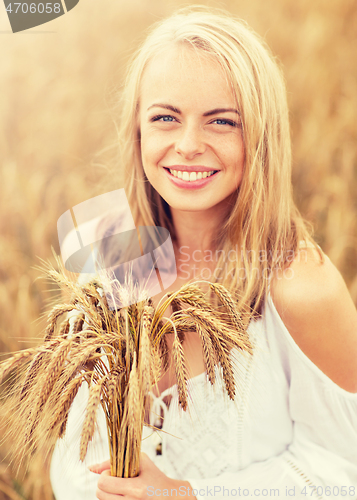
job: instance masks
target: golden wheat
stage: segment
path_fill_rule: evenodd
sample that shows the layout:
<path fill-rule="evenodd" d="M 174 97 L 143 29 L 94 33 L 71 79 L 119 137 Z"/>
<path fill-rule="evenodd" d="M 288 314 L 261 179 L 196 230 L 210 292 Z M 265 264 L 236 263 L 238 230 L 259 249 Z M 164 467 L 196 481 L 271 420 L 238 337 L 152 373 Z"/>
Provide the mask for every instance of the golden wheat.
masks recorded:
<path fill-rule="evenodd" d="M 110 114 L 103 110 L 103 95 L 109 94 L 106 89 L 121 85 L 127 55 L 137 43 L 138 36 L 153 22 L 183 5 L 182 0 L 151 0 L 149 8 L 147 3 L 139 0 L 131 5 L 117 2 L 95 3 L 77 15 L 73 12 L 59 19 L 55 31 L 67 30 L 60 47 L 54 34 L 25 35 L 26 43 L 20 43 L 18 37 L 9 35 L 3 37 L 0 105 L 2 110 L 0 143 L 1 159 L 0 208 L 1 223 L 0 248 L 2 258 L 0 264 L 0 352 L 5 354 L 23 347 L 18 338 L 30 348 L 44 327 L 37 320 L 44 308 L 49 286 L 44 282 L 35 281 L 37 257 L 51 258 L 50 245 L 57 245 L 56 223 L 60 214 L 77 203 L 113 189 L 113 184 L 120 187 L 120 170 L 109 148 L 100 158 L 95 154 L 116 137 Z M 357 60 L 355 56 L 357 8 L 352 0 L 304 2 L 285 0 L 238 2 L 228 0 L 222 5 L 235 15 L 247 20 L 266 40 L 282 63 L 286 77 L 291 115 L 294 161 L 293 180 L 296 200 L 305 217 L 314 222 L 317 240 L 342 273 L 357 305 L 357 186 L 356 153 L 357 129 L 355 125 Z M 28 500 L 53 500 L 48 487 L 33 492 L 27 475 L 23 496 Z M 33 483 L 49 484 L 44 475 L 43 460 L 32 460 Z M 51 92 L 44 97 L 44 86 L 51 86 Z M 58 292 L 50 291 L 52 299 L 59 300 Z M 4 16 L 2 30 L 10 30 Z M 4 443 L 1 448 L 3 457 L 7 451 Z"/>
<path fill-rule="evenodd" d="M 138 474 L 142 431 L 145 415 L 149 408 L 150 392 L 168 367 L 168 359 L 172 360 L 176 377 L 179 404 L 185 411 L 188 407 L 187 372 L 184 349 L 184 333 L 187 329 L 199 331 L 208 379 L 212 385 L 215 381 L 214 370 L 216 364 L 221 364 L 226 390 L 231 399 L 235 394 L 235 381 L 230 357 L 233 347 L 252 353 L 250 341 L 241 323 L 232 321 L 236 312 L 233 304 L 229 303 L 227 315 L 213 308 L 197 284 L 186 285 L 176 292 L 163 298 L 155 309 L 151 300 L 145 300 L 114 311 L 109 309 L 105 296 L 106 290 L 96 279 L 84 285 L 69 285 L 63 271 L 57 273 L 52 269 L 50 275 L 63 287 L 71 289 L 72 298 L 70 303 L 55 306 L 49 315 L 43 345 L 18 353 L 0 365 L 0 373 L 4 377 L 19 366 L 23 366 L 23 374 L 11 389 L 14 394 L 18 418 L 17 426 L 23 426 L 23 432 L 17 434 L 15 443 L 19 451 L 20 460 L 40 447 L 47 447 L 48 454 L 57 439 L 64 436 L 70 408 L 81 385 L 85 382 L 89 387 L 89 397 L 80 442 L 80 459 L 84 460 L 90 442 L 95 432 L 98 407 L 102 406 L 106 419 L 110 446 L 111 474 L 129 478 Z M 71 330 L 69 318 L 61 320 L 63 313 L 78 309 Z M 172 357 L 167 346 L 166 335 L 173 333 Z M 174 305 L 171 318 L 164 319 L 163 314 L 170 305 Z M 227 291 L 220 289 L 220 295 L 227 303 L 230 298 Z"/>
<path fill-rule="evenodd" d="M 106 376 L 100 380 L 100 381 L 96 383 L 91 385 L 90 389 L 89 398 L 86 411 L 86 414 L 81 434 L 80 449 L 80 460 L 84 461 L 86 455 L 89 442 L 92 440 L 94 434 L 96 422 L 96 416 L 99 404 L 100 404 L 101 398 L 102 387 L 104 383 Z"/>
<path fill-rule="evenodd" d="M 63 437 L 65 433 L 68 417 L 71 406 L 83 382 L 83 378 L 79 377 L 71 380 L 65 390 L 62 394 L 57 403 L 53 408 L 53 415 L 51 419 L 48 424 L 48 428 L 43 432 L 39 432 L 40 435 L 46 435 L 51 434 L 58 435 L 56 430 L 59 426 L 58 437 L 59 438 Z"/>
<path fill-rule="evenodd" d="M 207 333 L 206 329 L 201 326 L 203 325 L 197 324 L 196 329 L 200 337 L 203 348 L 203 355 L 205 367 L 208 379 L 212 385 L 215 383 L 215 367 L 218 362 L 212 343 L 211 336 Z"/>
<path fill-rule="evenodd" d="M 178 395 L 179 399 L 179 403 L 184 410 L 188 409 L 187 408 L 188 400 L 187 381 L 187 372 L 184 353 L 182 346 L 177 334 L 176 333 L 172 346 L 172 357 L 174 362 L 177 384 Z"/>

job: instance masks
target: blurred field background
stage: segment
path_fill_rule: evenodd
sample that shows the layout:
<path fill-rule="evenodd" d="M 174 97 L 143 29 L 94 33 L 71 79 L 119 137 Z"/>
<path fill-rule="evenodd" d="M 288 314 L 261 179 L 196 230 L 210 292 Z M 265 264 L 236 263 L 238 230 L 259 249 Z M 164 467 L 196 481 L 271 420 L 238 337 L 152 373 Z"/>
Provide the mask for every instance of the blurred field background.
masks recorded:
<path fill-rule="evenodd" d="M 47 24 L 19 34 L 10 34 L 4 6 L 0 6 L 0 216 L 0 359 L 7 353 L 32 345 L 40 336 L 44 323 L 38 319 L 58 293 L 43 281 L 36 280 L 40 273 L 33 267 L 40 264 L 39 258 L 53 260 L 51 245 L 58 252 L 57 219 L 68 208 L 95 195 L 120 187 L 120 166 L 115 164 L 115 149 L 109 147 L 115 142 L 114 112 L 114 94 L 120 87 L 128 58 L 150 24 L 189 3 L 176 0 L 115 0 L 82 0 L 71 12 Z M 284 66 L 290 103 L 294 162 L 293 178 L 296 201 L 304 216 L 313 222 L 317 241 L 342 273 L 357 305 L 357 5 L 355 0 L 229 0 L 220 2 L 199 2 L 203 4 L 223 8 L 244 19 L 263 36 Z M 32 462 L 31 469 L 16 480 L 13 467 L 7 468 L 10 443 L 0 445 L 0 499 L 50 500 L 52 496 L 45 465 L 40 458 Z"/>

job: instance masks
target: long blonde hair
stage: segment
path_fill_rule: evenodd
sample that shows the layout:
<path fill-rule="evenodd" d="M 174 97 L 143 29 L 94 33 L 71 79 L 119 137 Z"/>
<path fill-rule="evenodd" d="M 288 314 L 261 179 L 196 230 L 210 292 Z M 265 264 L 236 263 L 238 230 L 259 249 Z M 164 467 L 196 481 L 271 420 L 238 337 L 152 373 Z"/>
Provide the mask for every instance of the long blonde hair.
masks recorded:
<path fill-rule="evenodd" d="M 120 155 L 124 173 L 124 186 L 136 225 L 154 225 L 166 227 L 175 241 L 175 230 L 168 205 L 149 183 L 144 173 L 140 153 L 140 136 L 137 117 L 139 106 L 140 84 L 143 73 L 149 61 L 162 50 L 173 44 L 185 44 L 216 58 L 224 70 L 236 97 L 242 123 L 245 153 L 244 172 L 234 207 L 217 234 L 217 246 L 222 250 L 216 267 L 223 271 L 214 278 L 229 288 L 236 296 L 238 308 L 245 310 L 247 305 L 252 317 L 259 317 L 268 287 L 271 269 L 285 270 L 296 255 L 300 239 L 312 243 L 323 259 L 321 250 L 312 238 L 312 226 L 303 219 L 293 201 L 291 178 L 291 153 L 288 111 L 285 85 L 281 70 L 264 41 L 248 27 L 246 23 L 222 12 L 199 6 L 181 9 L 168 18 L 154 25 L 149 34 L 132 58 L 121 98 L 121 116 L 119 128 Z M 237 259 L 233 262 L 226 257 L 231 249 L 237 249 Z"/>

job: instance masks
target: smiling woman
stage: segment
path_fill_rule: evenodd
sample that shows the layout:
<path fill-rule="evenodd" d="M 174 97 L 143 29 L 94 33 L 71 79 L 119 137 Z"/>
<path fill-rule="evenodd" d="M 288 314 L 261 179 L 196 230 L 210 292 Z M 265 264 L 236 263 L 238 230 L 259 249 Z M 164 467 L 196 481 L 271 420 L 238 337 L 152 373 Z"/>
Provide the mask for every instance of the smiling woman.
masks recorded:
<path fill-rule="evenodd" d="M 198 53 L 192 48 L 183 45 L 171 47 L 151 60 L 144 72 L 141 84 L 139 121 L 142 163 L 145 174 L 150 183 L 170 207 L 173 218 L 176 211 L 205 212 L 206 216 L 217 218 L 218 214 L 227 215 L 233 201 L 230 197 L 236 193 L 242 178 L 244 162 L 244 149 L 241 125 L 235 97 L 228 83 L 225 72 L 216 59 L 209 55 Z"/>
<path fill-rule="evenodd" d="M 216 391 L 207 385 L 207 363 L 200 341 L 200 331 L 185 331 L 181 342 L 190 370 L 188 412 L 179 410 L 177 388 L 170 360 L 173 338 L 168 333 L 169 367 L 153 391 L 149 425 L 163 428 L 160 432 L 147 431 L 142 447 L 140 476 L 128 479 L 110 477 L 108 461 L 91 467 L 91 473 L 77 459 L 80 423 L 88 395 L 83 391 L 77 396 L 68 422 L 67 434 L 54 452 L 51 474 L 56 500 L 113 500 L 123 496 L 129 499 L 142 499 L 151 496 L 245 496 L 314 497 L 357 498 L 357 312 L 340 273 L 312 238 L 310 229 L 297 210 L 292 198 L 289 120 L 283 76 L 265 43 L 241 21 L 203 8 L 185 9 L 156 25 L 131 61 L 123 94 L 120 133 L 121 158 L 125 173 L 125 188 L 136 225 L 161 226 L 170 230 L 177 263 L 177 278 L 172 290 L 194 277 L 226 285 L 235 301 L 234 307 L 226 298 L 226 308 L 236 308 L 246 325 L 254 350 L 252 357 L 232 348 L 232 373 L 237 389 L 235 401 L 227 400 L 218 367 Z M 102 450 L 100 459 L 109 457 L 102 415 L 92 449 Z M 220 350 L 207 341 L 205 349 L 213 352 L 219 365 Z"/>
<path fill-rule="evenodd" d="M 220 14 L 213 14 L 203 7 L 182 11 L 156 26 L 133 57 L 122 96 L 122 111 L 119 135 L 125 176 L 125 189 L 137 225 L 158 225 L 168 228 L 175 245 L 176 257 L 180 260 L 181 247 L 188 244 L 191 254 L 197 247 L 222 249 L 222 258 L 209 272 L 232 290 L 239 289 L 238 308 L 252 305 L 254 315 L 261 312 L 267 288 L 264 269 L 287 265 L 285 251 L 297 252 L 299 240 L 310 241 L 320 253 L 293 201 L 291 194 L 291 164 L 290 137 L 286 93 L 282 74 L 266 45 L 245 23 Z M 239 257 L 234 262 L 226 259 L 233 246 L 241 249 Z M 258 257 L 262 250 L 273 257 L 265 261 Z M 199 179 L 199 169 L 212 174 Z M 245 271 L 256 268 L 258 278 Z M 243 271 L 245 280 L 239 279 Z"/>

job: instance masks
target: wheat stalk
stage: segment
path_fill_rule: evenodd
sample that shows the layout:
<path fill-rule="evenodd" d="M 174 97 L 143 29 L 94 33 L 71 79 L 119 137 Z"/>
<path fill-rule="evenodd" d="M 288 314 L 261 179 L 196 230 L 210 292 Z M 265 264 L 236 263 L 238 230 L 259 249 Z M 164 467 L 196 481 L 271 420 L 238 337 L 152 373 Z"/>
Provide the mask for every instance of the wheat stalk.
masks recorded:
<path fill-rule="evenodd" d="M 0 383 L 14 370 L 19 368 L 25 363 L 29 361 L 33 355 L 37 353 L 37 348 L 29 348 L 29 349 L 21 351 L 17 353 L 8 359 L 3 362 L 0 367 Z"/>
<path fill-rule="evenodd" d="M 147 298 L 117 310 L 109 309 L 106 294 L 109 288 L 104 277 L 103 284 L 96 279 L 84 285 L 68 283 L 68 278 L 51 268 L 50 276 L 62 287 L 71 291 L 73 297 L 66 304 L 56 305 L 50 313 L 42 345 L 16 354 L 0 365 L 0 379 L 4 380 L 12 372 L 28 365 L 27 371 L 19 379 L 17 389 L 17 400 L 18 423 L 25 431 L 16 435 L 18 448 L 22 450 L 22 454 L 31 453 L 37 446 L 44 446 L 63 436 L 66 430 L 69 411 L 81 385 L 85 382 L 89 387 L 89 397 L 80 441 L 80 457 L 83 461 L 94 435 L 98 409 L 101 404 L 107 423 L 112 474 L 124 477 L 132 477 L 138 474 L 142 431 L 145 415 L 150 399 L 150 391 L 167 369 L 170 361 L 174 365 L 180 406 L 186 411 L 188 407 L 188 377 L 185 356 L 185 331 L 197 331 L 201 341 L 207 378 L 211 384 L 215 383 L 215 365 L 221 365 L 226 391 L 231 399 L 235 397 L 235 384 L 230 352 L 234 348 L 251 353 L 252 347 L 240 316 L 236 310 L 233 298 L 224 287 L 216 285 L 211 287 L 226 310 L 225 314 L 213 306 L 196 282 L 188 284 L 162 298 L 157 307 L 153 307 L 152 300 Z M 61 319 L 61 315 L 75 310 L 76 314 L 71 329 L 69 318 Z M 127 287 L 122 294 L 139 293 L 129 278 L 125 286 L 135 288 L 134 292 Z M 171 354 L 166 339 L 166 334 L 174 334 Z M 170 318 L 164 318 L 164 313 L 171 304 L 173 312 Z M 116 293 L 120 295 L 122 285 L 115 283 Z"/>
<path fill-rule="evenodd" d="M 99 381 L 91 385 L 85 419 L 83 424 L 83 428 L 81 433 L 80 448 L 80 460 L 84 461 L 87 451 L 89 443 L 92 439 L 94 434 L 96 422 L 96 416 L 101 397 L 102 387 L 106 378 L 106 376 Z"/>
<path fill-rule="evenodd" d="M 58 436 L 60 438 L 64 436 L 65 431 L 68 418 L 69 411 L 74 400 L 83 382 L 82 376 L 72 379 L 63 392 L 57 402 L 53 407 L 53 412 L 51 418 L 48 423 L 48 427 L 44 433 L 46 435 L 54 430 L 59 427 L 59 431 Z"/>
<path fill-rule="evenodd" d="M 244 337 L 245 327 L 245 323 L 242 314 L 239 314 L 237 310 L 235 301 L 229 291 L 222 285 L 218 283 L 211 283 L 210 287 L 214 292 L 220 299 L 227 309 L 230 317 L 238 332 L 242 332 L 242 336 Z M 250 348 L 251 350 L 253 346 L 245 346 Z"/>
<path fill-rule="evenodd" d="M 215 383 L 215 366 L 217 362 L 214 349 L 212 343 L 210 335 L 207 333 L 206 329 L 201 326 L 203 325 L 197 324 L 196 329 L 201 339 L 202 347 L 203 345 L 203 350 L 204 362 L 207 374 L 208 379 L 212 385 Z"/>
<path fill-rule="evenodd" d="M 187 388 L 187 372 L 184 353 L 182 346 L 177 334 L 176 334 L 173 341 L 172 350 L 176 376 L 178 393 L 179 399 L 179 403 L 184 410 L 188 409 L 187 408 L 187 401 L 188 397 Z"/>
<path fill-rule="evenodd" d="M 48 341 L 52 339 L 57 321 L 60 316 L 75 309 L 75 305 L 73 304 L 62 304 L 64 305 L 59 305 L 54 307 L 50 313 L 48 317 L 48 325 L 46 328 L 44 342 Z"/>

